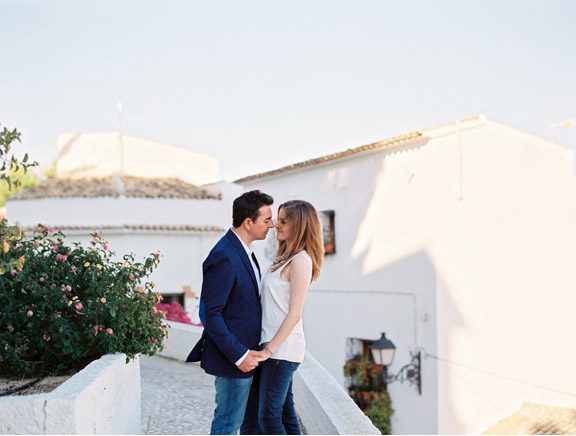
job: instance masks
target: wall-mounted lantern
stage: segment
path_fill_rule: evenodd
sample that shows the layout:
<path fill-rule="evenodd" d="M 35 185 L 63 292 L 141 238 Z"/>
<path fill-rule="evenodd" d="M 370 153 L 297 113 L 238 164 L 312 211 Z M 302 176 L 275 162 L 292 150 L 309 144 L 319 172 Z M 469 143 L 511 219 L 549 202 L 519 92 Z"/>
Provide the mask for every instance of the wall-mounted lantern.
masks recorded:
<path fill-rule="evenodd" d="M 417 387 L 419 395 L 421 395 L 421 355 L 420 351 L 411 353 L 411 361 L 402 367 L 396 375 L 387 375 L 387 371 L 384 371 L 386 383 L 391 383 L 395 381 L 399 381 L 402 383 L 405 381 Z M 383 332 L 380 339 L 372 343 L 370 347 L 374 362 L 379 365 L 386 366 L 390 365 L 394 357 L 396 346 L 387 338 Z"/>

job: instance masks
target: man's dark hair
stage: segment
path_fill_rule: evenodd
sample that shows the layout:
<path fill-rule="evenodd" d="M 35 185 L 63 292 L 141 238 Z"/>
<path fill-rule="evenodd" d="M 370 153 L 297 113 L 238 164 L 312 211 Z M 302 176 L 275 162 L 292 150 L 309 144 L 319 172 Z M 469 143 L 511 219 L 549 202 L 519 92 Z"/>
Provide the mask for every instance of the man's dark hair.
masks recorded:
<path fill-rule="evenodd" d="M 233 205 L 233 227 L 240 227 L 243 222 L 246 218 L 250 218 L 254 222 L 258 215 L 260 208 L 265 205 L 269 206 L 273 204 L 273 197 L 258 190 L 253 190 L 243 194 L 234 200 Z"/>

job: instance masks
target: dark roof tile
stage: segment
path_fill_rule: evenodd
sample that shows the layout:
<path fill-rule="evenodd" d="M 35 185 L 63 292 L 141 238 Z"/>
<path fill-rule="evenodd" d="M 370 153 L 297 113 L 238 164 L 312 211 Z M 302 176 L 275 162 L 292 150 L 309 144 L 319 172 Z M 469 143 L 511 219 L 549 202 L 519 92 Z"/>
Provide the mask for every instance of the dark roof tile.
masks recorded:
<path fill-rule="evenodd" d="M 37 185 L 23 191 L 13 196 L 10 200 L 24 200 L 54 198 L 84 198 L 117 197 L 123 196 L 133 198 L 162 198 L 185 199 L 221 199 L 221 195 L 210 192 L 176 178 L 146 178 L 130 176 L 107 176 L 109 177 L 73 178 L 53 178 L 44 180 Z"/>

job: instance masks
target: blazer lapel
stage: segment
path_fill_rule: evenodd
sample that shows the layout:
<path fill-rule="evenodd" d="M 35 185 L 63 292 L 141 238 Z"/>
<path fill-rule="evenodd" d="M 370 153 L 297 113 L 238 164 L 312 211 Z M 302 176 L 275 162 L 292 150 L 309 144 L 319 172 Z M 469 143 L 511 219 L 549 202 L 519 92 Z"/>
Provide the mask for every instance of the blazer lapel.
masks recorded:
<path fill-rule="evenodd" d="M 236 236 L 231 229 L 227 232 L 226 236 L 232 243 L 236 249 L 241 260 L 250 275 L 255 289 L 258 296 L 258 286 L 256 277 L 252 265 L 244 248 L 237 235 Z"/>

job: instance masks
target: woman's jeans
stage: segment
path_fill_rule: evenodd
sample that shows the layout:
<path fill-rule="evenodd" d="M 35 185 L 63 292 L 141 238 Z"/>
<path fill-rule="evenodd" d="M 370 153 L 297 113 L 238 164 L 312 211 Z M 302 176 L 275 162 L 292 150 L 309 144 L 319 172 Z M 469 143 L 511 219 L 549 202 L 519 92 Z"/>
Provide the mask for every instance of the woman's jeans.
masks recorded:
<path fill-rule="evenodd" d="M 275 359 L 268 359 L 260 364 L 254 376 L 244 420 L 241 430 L 241 434 L 272 434 L 276 435 L 289 434 L 301 434 L 298 418 L 295 411 L 292 390 L 293 373 L 298 369 L 299 363 Z"/>

